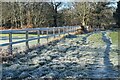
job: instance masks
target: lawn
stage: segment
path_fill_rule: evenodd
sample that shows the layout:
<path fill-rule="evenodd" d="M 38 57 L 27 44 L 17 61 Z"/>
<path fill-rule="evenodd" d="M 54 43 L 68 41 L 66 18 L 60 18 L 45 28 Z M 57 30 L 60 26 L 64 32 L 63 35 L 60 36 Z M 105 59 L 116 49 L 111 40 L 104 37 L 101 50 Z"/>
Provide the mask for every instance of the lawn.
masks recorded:
<path fill-rule="evenodd" d="M 27 39 L 24 37 L 27 35 L 23 34 L 12 34 L 12 39 L 13 37 L 12 42 L 14 42 L 23 40 Z M 0 44 L 9 43 L 9 34 L 0 34 Z M 23 51 L 26 46 L 26 43 L 24 42 L 16 44 L 15 45 L 14 43 L 13 48 L 17 48 L 16 47 L 20 49 L 18 50 L 22 49 L 21 50 L 23 49 Z M 47 38 L 41 38 L 40 41 L 41 46 L 42 44 L 46 44 L 46 43 L 51 41 L 55 38 L 54 37 L 50 37 L 50 39 L 49 37 L 47 42 Z M 29 41 L 29 47 L 31 47 L 38 44 L 37 38 L 36 40 Z M 34 38 L 38 36 L 37 34 L 29 34 L 29 39 L 34 37 Z M 2 46 L 3 49 L 7 49 L 8 46 Z M 40 37 L 44 36 L 48 36 L 46 35 L 40 35 Z"/>
<path fill-rule="evenodd" d="M 118 31 L 112 31 L 114 32 L 110 32 L 109 31 L 108 36 L 110 39 L 111 37 L 112 45 L 118 45 Z"/>
<path fill-rule="evenodd" d="M 95 33 L 93 34 L 88 37 L 88 41 L 92 46 L 96 46 L 96 47 L 105 45 L 105 43 L 102 39 L 102 33 Z"/>
<path fill-rule="evenodd" d="M 24 34 L 12 34 L 13 37 L 24 37 L 26 35 Z M 0 34 L 0 37 L 8 37 L 10 35 L 8 34 Z M 29 36 L 34 37 L 38 36 L 36 35 L 38 34 L 29 34 Z"/>

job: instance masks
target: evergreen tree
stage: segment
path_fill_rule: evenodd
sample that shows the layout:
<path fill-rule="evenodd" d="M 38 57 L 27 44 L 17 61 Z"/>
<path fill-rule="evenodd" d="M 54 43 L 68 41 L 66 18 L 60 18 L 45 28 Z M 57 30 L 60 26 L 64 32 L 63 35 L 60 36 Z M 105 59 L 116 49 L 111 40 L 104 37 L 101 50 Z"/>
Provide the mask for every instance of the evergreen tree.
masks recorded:
<path fill-rule="evenodd" d="M 95 7 L 95 10 L 93 11 L 93 15 L 95 19 L 93 21 L 96 23 L 94 24 L 100 28 L 104 26 L 110 25 L 110 23 L 114 22 L 111 20 L 113 20 L 112 16 L 113 12 L 111 7 L 107 6 L 111 4 L 112 3 L 106 2 L 98 2 Z"/>
<path fill-rule="evenodd" d="M 118 2 L 117 3 L 117 8 L 115 14 L 114 12 L 114 17 L 118 26 L 120 27 L 120 1 Z"/>

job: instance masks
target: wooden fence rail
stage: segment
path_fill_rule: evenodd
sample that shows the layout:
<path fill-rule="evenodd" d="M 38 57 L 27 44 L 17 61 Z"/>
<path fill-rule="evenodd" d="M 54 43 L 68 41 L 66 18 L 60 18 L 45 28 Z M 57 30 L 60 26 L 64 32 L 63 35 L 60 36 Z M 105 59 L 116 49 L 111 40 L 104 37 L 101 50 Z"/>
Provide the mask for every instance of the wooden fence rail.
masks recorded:
<path fill-rule="evenodd" d="M 31 28 L 19 30 L 0 30 L 0 33 L 5 34 L 9 34 L 9 42 L 8 43 L 0 44 L 0 46 L 9 46 L 10 54 L 12 54 L 12 45 L 15 44 L 21 43 L 25 42 L 26 43 L 26 47 L 29 48 L 29 41 L 36 40 L 37 40 L 38 44 L 40 44 L 40 39 L 42 38 L 46 38 L 48 42 L 48 38 L 50 37 L 54 37 L 54 39 L 57 35 L 61 36 L 59 35 L 68 33 L 69 34 L 71 32 L 75 32 L 78 28 L 79 30 L 80 26 L 66 26 L 64 27 L 59 27 L 47 28 L 49 27 L 45 28 Z M 27 39 L 13 42 L 12 39 L 12 34 L 14 33 L 18 33 L 16 34 L 21 33 L 25 33 L 26 37 L 25 35 L 26 38 Z M 29 40 L 29 33 L 32 32 L 30 31 L 35 32 L 37 33 L 37 37 L 33 38 L 30 38 Z M 45 34 L 47 35 L 45 36 L 41 36 L 40 38 L 40 33 Z M 47 33 L 44 33 L 45 32 Z"/>

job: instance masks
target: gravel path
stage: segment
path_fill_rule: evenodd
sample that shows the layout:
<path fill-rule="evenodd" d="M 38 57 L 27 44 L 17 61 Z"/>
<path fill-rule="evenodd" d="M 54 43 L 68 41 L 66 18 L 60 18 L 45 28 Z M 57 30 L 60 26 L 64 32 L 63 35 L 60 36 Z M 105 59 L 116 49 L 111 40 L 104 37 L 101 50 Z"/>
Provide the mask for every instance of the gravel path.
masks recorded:
<path fill-rule="evenodd" d="M 104 46 L 91 47 L 91 45 L 94 46 L 88 39 L 90 36 L 97 33 L 91 33 L 84 35 L 71 35 L 67 36 L 59 41 L 52 43 L 51 43 L 40 48 L 39 48 L 27 53 L 21 53 L 14 58 L 13 58 L 6 62 L 3 62 L 3 80 L 25 79 L 28 79 L 37 80 L 41 78 L 83 78 L 113 78 L 118 77 L 118 72 L 114 70 L 109 58 L 109 55 L 111 43 L 110 39 L 106 36 L 106 32 L 99 32 L 102 33 L 102 39 L 104 42 Z"/>

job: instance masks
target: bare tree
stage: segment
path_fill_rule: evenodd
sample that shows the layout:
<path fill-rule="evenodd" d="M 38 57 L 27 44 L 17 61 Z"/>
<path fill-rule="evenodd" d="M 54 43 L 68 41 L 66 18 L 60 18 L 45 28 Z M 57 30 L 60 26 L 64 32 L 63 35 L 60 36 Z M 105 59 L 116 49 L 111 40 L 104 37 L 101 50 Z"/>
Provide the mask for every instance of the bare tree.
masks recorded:
<path fill-rule="evenodd" d="M 51 2 L 51 4 L 54 14 L 53 12 L 54 23 L 54 27 L 55 27 L 59 26 L 57 25 L 58 21 L 57 23 L 58 17 L 58 9 L 61 5 L 63 3 L 59 2 Z"/>

